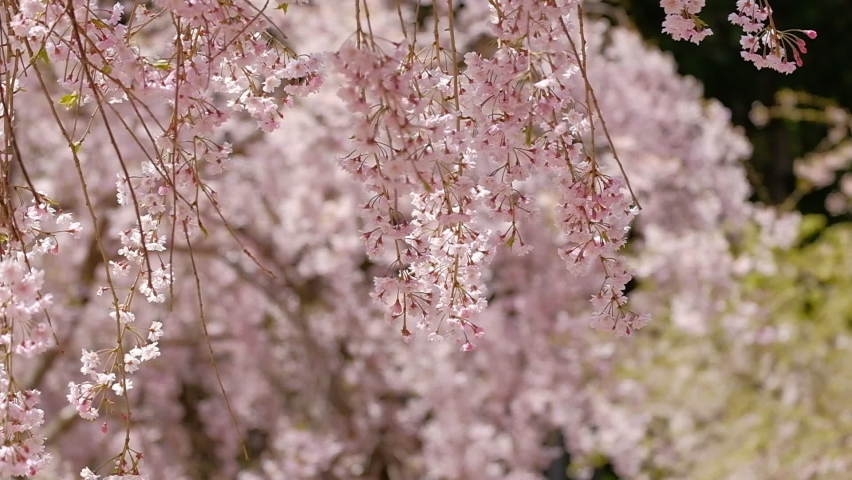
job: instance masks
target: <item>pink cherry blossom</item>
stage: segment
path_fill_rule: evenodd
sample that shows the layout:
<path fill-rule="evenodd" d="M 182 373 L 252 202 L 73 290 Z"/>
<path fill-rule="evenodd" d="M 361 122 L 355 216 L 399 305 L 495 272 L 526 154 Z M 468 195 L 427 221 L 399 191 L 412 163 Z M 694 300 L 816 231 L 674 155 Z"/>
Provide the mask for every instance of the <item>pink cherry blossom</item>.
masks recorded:
<path fill-rule="evenodd" d="M 658 315 L 697 335 L 713 326 L 749 269 L 772 268 L 766 252 L 794 230 L 795 221 L 752 205 L 743 166 L 751 149 L 720 103 L 704 100 L 698 82 L 678 76 L 672 59 L 646 46 L 636 34 L 586 17 L 578 0 L 502 0 L 467 2 L 408 2 L 283 0 L 268 6 L 242 0 L 158 0 L 152 3 L 24 0 L 1 13 L 0 110 L 0 409 L 0 475 L 97 480 L 188 478 L 289 479 L 342 478 L 535 478 L 559 452 L 548 445 L 558 431 L 579 469 L 603 454 L 625 478 L 638 478 L 650 454 L 642 441 L 653 426 L 648 413 L 624 408 L 644 392 L 619 380 L 626 340 Z M 763 27 L 770 14 L 743 2 L 736 17 L 751 37 L 742 47 L 755 56 L 793 39 Z M 672 34 L 697 42 L 712 32 L 696 19 L 704 1 L 663 1 Z M 734 242 L 755 229 L 760 232 L 752 253 Z"/>

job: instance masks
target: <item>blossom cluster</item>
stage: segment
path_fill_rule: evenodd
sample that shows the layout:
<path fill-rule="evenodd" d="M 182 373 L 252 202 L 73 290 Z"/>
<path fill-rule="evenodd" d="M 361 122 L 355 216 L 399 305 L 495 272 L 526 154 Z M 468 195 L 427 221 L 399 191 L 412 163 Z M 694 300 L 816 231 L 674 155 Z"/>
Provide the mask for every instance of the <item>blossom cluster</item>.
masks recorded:
<path fill-rule="evenodd" d="M 523 185 L 533 176 L 547 171 L 561 197 L 558 209 L 567 246 L 559 251 L 571 272 L 587 274 L 593 266 L 602 266 L 607 280 L 593 303 L 597 308 L 592 325 L 627 335 L 648 320 L 626 309 L 623 290 L 630 277 L 618 252 L 624 244 L 631 219 L 639 210 L 624 179 L 607 174 L 596 154 L 604 136 L 599 111 L 595 111 L 592 87 L 586 80 L 582 33 L 575 19 L 580 9 L 579 2 L 539 2 L 514 0 L 493 2 L 489 30 L 500 46 L 487 58 L 476 52 L 460 53 L 453 37 L 421 43 L 407 37 L 390 45 L 359 29 L 355 40 L 335 55 L 335 66 L 348 80 L 341 94 L 353 113 L 355 152 L 341 162 L 346 170 L 370 188 L 372 197 L 365 203 L 363 238 L 372 257 L 393 259 L 389 274 L 376 280 L 375 298 L 386 307 L 390 320 L 400 319 L 403 339 L 412 338 L 411 323 L 437 341 L 448 332 L 455 334 L 466 352 L 476 348 L 471 340 L 485 331 L 472 319 L 486 307 L 486 287 L 481 276 L 501 245 L 524 255 L 531 248 L 522 239 L 523 222 L 538 213 Z M 456 63 L 464 60 L 463 73 Z"/>
<path fill-rule="evenodd" d="M 97 294 L 109 298 L 103 317 L 113 320 L 116 327 L 112 348 L 83 348 L 81 372 L 91 378 L 83 383 L 69 382 L 67 398 L 83 419 L 95 420 L 103 409 L 129 426 L 132 416 L 128 393 L 134 383 L 128 378 L 141 364 L 158 357 L 163 323 L 154 319 L 137 328 L 138 296 L 160 305 L 174 294 L 175 275 L 172 261 L 176 238 L 190 239 L 207 232 L 200 218 L 200 199 L 218 208 L 215 191 L 208 185 L 207 173 L 224 171 L 232 149 L 221 137 L 226 120 L 250 117 L 264 133 L 278 129 L 285 108 L 292 106 L 295 97 L 312 94 L 323 84 L 322 63 L 317 56 L 298 56 L 270 32 L 274 26 L 266 14 L 250 2 L 203 2 L 163 1 L 151 5 L 117 3 L 105 10 L 98 1 L 24 2 L 16 9 L 4 11 L 2 49 L 13 53 L 0 64 L 0 75 L 4 80 L 2 93 L 4 170 L 9 164 L 8 159 L 28 160 L 17 147 L 26 135 L 14 126 L 22 119 L 14 101 L 30 88 L 39 93 L 71 156 L 94 231 L 93 240 L 105 268 Z M 29 252 L 58 254 L 60 248 L 41 217 L 54 211 L 43 195 L 35 192 L 25 166 L 23 171 L 37 205 L 11 219 L 0 214 L 0 226 L 10 226 L 3 241 L 22 245 L 17 252 L 4 246 L 4 282 L 9 282 L 9 299 L 4 305 L 9 331 L 25 323 L 50 300 L 50 294 L 40 295 L 42 272 L 27 264 Z M 126 212 L 117 235 L 121 246 L 111 251 L 92 197 L 98 188 L 87 183 L 86 165 L 91 163 L 92 146 L 111 159 L 119 208 Z M 10 344 L 6 351 L 30 356 L 46 351 L 52 337 L 43 325 L 27 330 L 29 337 L 19 345 Z M 135 476 L 139 470 L 127 427 L 126 440 L 111 472 Z M 3 208 L 15 203 L 9 171 L 3 171 Z M 75 236 L 82 228 L 64 214 L 55 221 Z M 13 273 L 25 266 L 29 273 L 18 280 Z M 160 34 L 165 41 L 159 44 L 147 43 Z M 90 118 L 83 129 L 76 119 Z M 39 233 L 32 243 L 27 236 L 31 231 Z M 43 465 L 39 463 L 26 475 L 32 475 Z M 32 448 L 34 459 L 42 451 Z"/>
<path fill-rule="evenodd" d="M 5 349 L 13 354 L 21 388 L 7 402 L 26 431 L 5 435 L 7 452 L 27 451 L 29 457 L 9 457 L 8 469 L 49 478 L 132 480 L 147 478 L 235 478 L 246 480 L 337 478 L 535 478 L 559 452 L 552 438 L 561 437 L 580 470 L 605 454 L 625 477 L 636 478 L 649 457 L 641 439 L 652 428 L 646 412 L 613 407 L 639 401 L 644 389 L 615 378 L 625 342 L 587 327 L 627 336 L 648 321 L 627 307 L 625 292 L 642 312 L 675 315 L 674 323 L 699 332 L 712 324 L 724 302 L 737 294 L 731 242 L 753 218 L 741 164 L 749 148 L 718 103 L 703 101 L 698 83 L 678 77 L 672 60 L 648 48 L 635 34 L 588 19 L 576 0 L 520 0 L 413 2 L 288 0 L 265 12 L 253 1 L 170 0 L 113 6 L 75 1 L 23 2 L 8 40 L 26 68 L 0 67 L 15 86 L 14 122 L 1 129 L 4 166 L 23 160 L 7 178 L 62 193 L 62 206 L 88 216 L 85 231 L 42 196 L 24 209 L 17 194 L 1 198 L 18 207 L 17 230 L 32 231 L 10 261 L 14 315 L 36 317 L 53 294 L 52 327 L 17 321 Z M 382 314 L 409 340 L 418 332 L 434 342 L 389 342 Z M 62 245 L 48 232 L 67 232 L 84 240 Z M 49 432 L 51 463 L 38 440 L 41 429 Z M 44 405 L 47 428 L 39 424 L 38 405 Z M 43 351 L 30 364 L 16 360 Z M 54 329 L 63 351 L 53 348 Z"/>
<path fill-rule="evenodd" d="M 675 40 L 686 40 L 698 44 L 705 38 L 713 33 L 706 23 L 701 20 L 698 15 L 705 5 L 705 0 L 661 0 L 661 4 L 666 15 L 666 19 L 663 23 L 663 32 L 669 34 Z"/>
<path fill-rule="evenodd" d="M 60 250 L 58 238 L 63 232 L 79 238 L 82 230 L 80 223 L 73 221 L 72 214 L 59 212 L 52 201 L 42 192 L 35 192 L 31 204 L 10 209 L 8 204 L 2 205 L 0 229 L 0 417 L 0 474 L 7 476 L 33 476 L 43 469 L 52 456 L 44 448 L 44 438 L 41 428 L 44 423 L 44 413 L 38 406 L 41 396 L 40 390 L 32 388 L 22 388 L 13 373 L 14 359 L 34 359 L 55 346 L 54 335 L 49 325 L 37 320 L 52 302 L 52 295 L 42 293 L 46 272 L 38 266 L 44 255 L 57 256 Z"/>
<path fill-rule="evenodd" d="M 818 35 L 812 30 L 778 30 L 772 16 L 773 12 L 768 0 L 736 0 L 737 11 L 729 15 L 728 20 L 733 24 L 742 28 L 744 33 L 740 41 L 742 50 L 741 55 L 745 60 L 753 63 L 757 69 L 767 68 L 788 74 L 803 64 L 801 55 L 807 52 L 805 41 L 801 34 L 813 40 Z M 676 40 L 687 40 L 697 44 L 712 33 L 708 25 L 697 16 L 705 5 L 705 0 L 661 0 L 660 4 L 666 15 L 662 31 Z"/>
<path fill-rule="evenodd" d="M 737 11 L 729 16 L 729 21 L 742 28 L 745 34 L 741 38 L 740 44 L 743 50 L 741 54 L 744 59 L 753 63 L 758 69 L 767 68 L 783 73 L 791 73 L 803 64 L 801 55 L 807 52 L 805 40 L 797 33 L 803 34 L 812 40 L 818 35 L 812 30 L 778 30 L 772 17 L 772 10 L 767 1 L 763 0 L 737 0 Z"/>

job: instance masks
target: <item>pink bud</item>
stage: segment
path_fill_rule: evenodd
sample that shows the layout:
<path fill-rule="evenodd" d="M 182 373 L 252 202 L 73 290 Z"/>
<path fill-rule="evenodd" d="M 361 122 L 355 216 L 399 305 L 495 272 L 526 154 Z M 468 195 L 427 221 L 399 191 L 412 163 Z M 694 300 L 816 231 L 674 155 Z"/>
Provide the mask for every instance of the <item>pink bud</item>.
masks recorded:
<path fill-rule="evenodd" d="M 468 341 L 463 344 L 462 349 L 463 352 L 470 352 L 475 350 L 476 346 L 472 343 Z"/>
<path fill-rule="evenodd" d="M 809 37 L 811 39 L 815 39 L 817 36 L 817 32 L 813 30 L 805 30 L 802 32 Z"/>
<path fill-rule="evenodd" d="M 104 421 L 101 427 L 101 429 L 102 433 L 106 434 L 108 431 L 108 426 L 106 421 Z"/>

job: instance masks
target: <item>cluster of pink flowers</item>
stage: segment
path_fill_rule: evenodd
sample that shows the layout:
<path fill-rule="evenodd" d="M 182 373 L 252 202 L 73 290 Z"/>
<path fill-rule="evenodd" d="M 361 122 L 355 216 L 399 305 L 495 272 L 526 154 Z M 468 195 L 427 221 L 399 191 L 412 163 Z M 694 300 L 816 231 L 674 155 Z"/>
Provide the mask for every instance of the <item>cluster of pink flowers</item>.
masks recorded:
<path fill-rule="evenodd" d="M 758 69 L 767 68 L 783 73 L 789 74 L 802 65 L 801 55 L 807 52 L 805 40 L 798 34 L 814 39 L 818 35 L 812 30 L 778 30 L 772 17 L 772 10 L 768 0 L 736 0 L 737 11 L 728 17 L 730 22 L 742 28 L 745 34 L 741 37 L 742 57 L 755 65 Z M 660 4 L 667 16 L 663 24 L 663 32 L 669 34 L 674 40 L 687 40 L 697 44 L 707 36 L 712 34 L 711 28 L 697 16 L 705 5 L 705 0 L 661 0 Z"/>
<path fill-rule="evenodd" d="M 407 340 L 414 336 L 408 328 L 413 324 L 437 332 L 444 320 L 450 328 L 458 327 L 463 336 L 465 327 L 476 335 L 476 326 L 468 320 L 472 314 L 481 311 L 485 304 L 479 269 L 491 257 L 494 247 L 490 232 L 471 221 L 475 210 L 476 184 L 471 178 L 475 171 L 474 153 L 467 151 L 468 138 L 454 127 L 458 115 L 446 112 L 440 99 L 454 79 L 439 68 L 430 69 L 418 59 L 407 59 L 408 48 L 405 44 L 388 55 L 352 45 L 335 55 L 336 66 L 350 80 L 342 94 L 360 120 L 354 127 L 354 138 L 359 144 L 359 153 L 342 160 L 343 168 L 368 185 L 374 196 L 365 204 L 365 225 L 362 236 L 372 257 L 379 258 L 386 253 L 394 256 L 390 275 L 376 279 L 375 300 L 386 303 L 389 317 L 401 319 L 402 337 Z"/>
<path fill-rule="evenodd" d="M 71 214 L 58 212 L 52 201 L 43 192 L 38 192 L 30 205 L 14 209 L 11 216 L 0 220 L 0 476 L 34 476 L 51 460 L 44 447 L 44 437 L 40 428 L 44 422 L 44 413 L 38 406 L 41 393 L 38 389 L 22 388 L 13 374 L 14 358 L 33 359 L 55 346 L 54 337 L 49 324 L 36 321 L 52 302 L 52 295 L 41 293 L 45 277 L 45 270 L 38 268 L 43 256 L 60 254 L 58 235 L 66 233 L 78 238 L 83 230 L 80 223 L 74 221 Z M 9 212 L 3 204 L 0 219 Z"/>
<path fill-rule="evenodd" d="M 510 0 L 494 2 L 491 30 L 500 45 L 489 59 L 473 51 L 464 55 L 465 71 L 452 64 L 461 60 L 454 38 L 435 38 L 431 46 L 416 43 L 414 38 L 387 45 L 362 31 L 335 58 L 336 67 L 348 79 L 342 94 L 354 114 L 356 151 L 342 162 L 345 169 L 369 187 L 373 196 L 365 203 L 363 238 L 373 258 L 389 257 L 392 263 L 388 276 L 377 278 L 374 297 L 386 307 L 390 320 L 401 319 L 403 339 L 410 340 L 413 321 L 433 339 L 442 339 L 445 330 L 457 334 L 465 352 L 475 349 L 470 337 L 480 337 L 484 330 L 472 319 L 486 307 L 486 289 L 481 275 L 501 245 L 523 254 L 530 250 L 521 236 L 523 221 L 538 213 L 523 189 L 530 176 L 546 172 L 562 197 L 558 210 L 568 246 L 560 251 L 571 271 L 585 275 L 593 265 L 602 265 L 606 280 L 597 299 L 593 326 L 628 334 L 648 319 L 626 310 L 623 289 L 630 278 L 617 252 L 624 244 L 629 224 L 638 209 L 623 180 L 605 173 L 595 151 L 603 136 L 594 102 L 581 106 L 593 93 L 585 78 L 580 29 L 572 18 L 579 8 L 578 2 L 543 2 Z"/>
<path fill-rule="evenodd" d="M 713 33 L 711 29 L 697 16 L 705 5 L 705 0 L 661 0 L 661 6 L 663 7 L 666 17 L 663 23 L 663 32 L 671 35 L 674 40 L 686 40 L 698 44 L 705 38 Z"/>
<path fill-rule="evenodd" d="M 26 390 L 18 390 L 13 386 L 7 370 L 5 364 L 0 364 L 0 394 L 3 398 L 0 402 L 0 410 L 3 416 L 0 428 L 0 439 L 3 443 L 0 447 L 0 474 L 7 476 L 32 476 L 38 473 L 50 460 L 51 455 L 45 452 L 44 438 L 39 429 L 44 422 L 42 410 L 36 407 L 40 399 L 40 392 L 34 389 Z"/>
<path fill-rule="evenodd" d="M 628 474 L 639 468 L 644 417 L 624 415 L 607 407 L 637 391 L 606 383 L 619 339 L 588 330 L 588 325 L 623 337 L 646 324 L 650 315 L 630 310 L 625 294 L 635 267 L 660 290 L 630 294 L 642 312 L 673 314 L 681 324 L 706 325 L 732 287 L 729 242 L 719 223 L 745 224 L 746 181 L 738 161 L 748 150 L 719 105 L 703 103 L 697 84 L 677 77 L 671 61 L 649 51 L 636 36 L 584 18 L 580 0 L 439 1 L 429 13 L 420 2 L 355 2 L 286 0 L 270 12 L 247 0 L 170 0 L 105 7 L 96 1 L 25 1 L 0 24 L 0 49 L 18 53 L 0 63 L 0 169 L 0 182 L 0 301 L 6 389 L 0 472 L 16 475 L 78 476 L 86 480 L 141 480 L 145 478 L 211 478 L 211 469 L 231 479 L 379 476 L 382 464 L 402 478 L 534 478 L 555 452 L 543 446 L 548 431 L 561 430 L 578 462 L 603 450 Z M 62 206 L 87 214 L 85 241 L 60 248 L 56 233 L 81 236 L 82 226 L 31 185 L 14 185 L 13 179 L 62 193 Z M 58 463 L 47 465 L 37 391 L 43 400 Z M 669 2 L 680 22 L 697 14 L 704 2 Z M 382 314 L 410 341 L 416 333 L 434 342 L 389 342 Z M 60 300 L 51 324 L 37 320 L 52 297 Z M 256 450 L 251 461 L 236 460 L 242 443 Z M 475 350 L 487 327 L 489 343 L 474 355 L 458 355 Z M 633 227 L 641 240 L 625 248 Z M 293 51 L 332 51 L 302 56 Z"/>
<path fill-rule="evenodd" d="M 103 263 L 109 266 L 97 292 L 111 299 L 106 316 L 117 326 L 112 348 L 82 349 L 82 373 L 91 378 L 83 383 L 69 382 L 67 398 L 83 419 L 95 420 L 103 409 L 130 425 L 132 416 L 128 393 L 134 383 L 127 376 L 137 371 L 142 363 L 158 357 L 163 323 L 154 319 L 137 328 L 138 294 L 159 305 L 174 295 L 175 275 L 172 262 L 175 238 L 189 240 L 207 233 L 200 218 L 199 200 L 208 202 L 218 211 L 216 195 L 205 176 L 209 164 L 215 174 L 224 170 L 231 152 L 230 145 L 220 139 L 226 120 L 247 116 L 264 132 L 279 128 L 284 108 L 293 105 L 293 97 L 310 95 L 323 84 L 322 62 L 316 57 L 298 55 L 266 31 L 274 27 L 264 12 L 248 1 L 159 1 L 153 11 L 141 3 L 129 7 L 120 3 L 105 11 L 98 2 L 80 0 L 71 2 L 26 2 L 9 14 L 9 29 L 4 28 L 3 49 L 22 56 L 7 58 L 0 66 L 0 73 L 14 92 L 1 90 L 5 121 L 16 115 L 9 100 L 27 85 L 43 93 L 76 166 Z M 30 244 L 18 237 L 50 230 L 37 224 L 53 209 L 37 195 L 38 205 L 27 210 L 4 234 L 3 256 L 10 255 L 8 275 L 10 299 L 4 306 L 10 327 L 23 324 L 50 299 L 39 292 L 41 271 L 29 268 L 22 250 L 16 259 L 8 247 L 14 239 L 35 253 L 58 253 L 59 247 L 53 235 L 40 235 Z M 117 235 L 122 245 L 113 253 L 104 248 L 106 241 L 83 169 L 87 159 L 87 146 L 101 141 L 94 132 L 104 135 L 103 153 L 114 160 L 118 204 L 126 212 Z M 121 475 L 138 475 L 138 455 L 130 446 L 130 427 L 111 472 Z M 14 350 L 28 356 L 45 351 L 52 336 L 46 326 L 28 329 L 29 337 Z M 21 155 L 14 150 L 18 134 L 5 123 L 2 135 L 4 155 Z M 81 128 L 57 105 L 91 119 L 89 128 Z M 80 225 L 61 215 L 56 224 L 66 223 L 68 232 L 79 232 Z M 12 267 L 26 265 L 29 273 L 18 281 L 12 274 Z M 161 34 L 167 41 L 159 45 L 145 44 L 146 39 Z M 16 65 L 37 63 L 32 69 L 19 69 Z M 32 457 L 37 458 L 41 450 L 32 449 Z M 42 464 L 35 462 L 29 476 Z"/>
<path fill-rule="evenodd" d="M 149 476 L 132 474 L 126 475 L 111 475 L 103 477 L 96 474 L 89 469 L 85 467 L 80 473 L 80 478 L 83 480 L 148 480 Z"/>
<path fill-rule="evenodd" d="M 803 64 L 801 55 L 807 52 L 805 40 L 797 34 L 803 34 L 812 40 L 818 35 L 812 30 L 780 30 L 776 27 L 772 15 L 772 10 L 767 0 L 737 0 L 737 13 L 732 13 L 729 17 L 729 21 L 735 25 L 742 27 L 745 34 L 741 38 L 740 42 L 743 49 L 741 54 L 744 59 L 753 63 L 758 69 L 767 68 L 788 74 L 792 72 Z"/>

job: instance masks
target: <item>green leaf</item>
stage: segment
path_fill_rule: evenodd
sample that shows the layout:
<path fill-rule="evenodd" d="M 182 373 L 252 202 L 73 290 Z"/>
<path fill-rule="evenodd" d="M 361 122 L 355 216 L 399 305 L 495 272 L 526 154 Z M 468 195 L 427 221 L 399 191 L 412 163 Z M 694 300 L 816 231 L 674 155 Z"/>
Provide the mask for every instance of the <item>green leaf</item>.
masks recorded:
<path fill-rule="evenodd" d="M 78 141 L 71 144 L 71 148 L 73 153 L 79 153 L 80 150 L 82 145 L 82 141 Z"/>
<path fill-rule="evenodd" d="M 99 19 L 96 18 L 91 20 L 91 21 L 96 27 L 105 29 L 110 27 L 106 24 L 106 23 Z"/>
<path fill-rule="evenodd" d="M 69 109 L 73 107 L 78 105 L 80 98 L 79 93 L 75 92 L 73 93 L 67 94 L 61 97 L 58 103 L 63 106 Z"/>
<path fill-rule="evenodd" d="M 55 207 L 59 208 L 60 206 L 58 202 L 43 194 L 38 195 L 44 202 L 53 207 Z"/>
<path fill-rule="evenodd" d="M 277 5 L 276 10 L 279 10 L 285 13 L 287 13 L 289 6 L 289 4 L 282 4 L 278 6 Z"/>
<path fill-rule="evenodd" d="M 820 232 L 826 228 L 827 224 L 827 220 L 825 216 L 821 215 L 812 214 L 810 215 L 803 216 L 800 224 L 799 239 L 801 240 L 817 236 Z"/>
<path fill-rule="evenodd" d="M 156 68 L 164 70 L 167 70 L 171 68 L 170 61 L 163 59 L 162 59 L 151 62 L 149 63 Z"/>
<path fill-rule="evenodd" d="M 46 63 L 50 64 L 49 58 L 44 47 L 42 47 L 38 52 L 35 57 L 38 60 L 42 60 Z"/>

